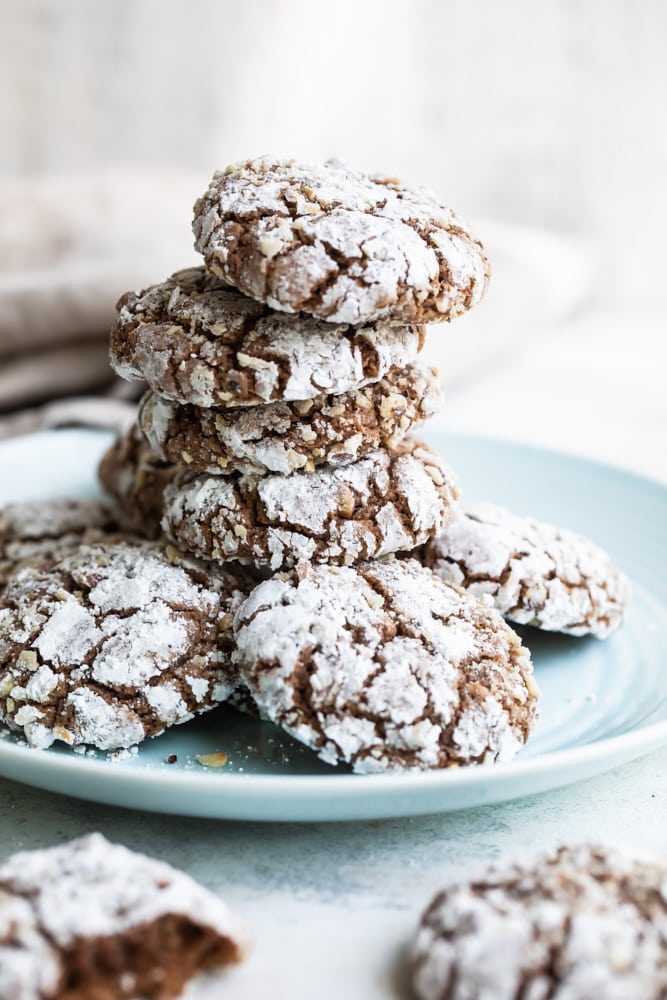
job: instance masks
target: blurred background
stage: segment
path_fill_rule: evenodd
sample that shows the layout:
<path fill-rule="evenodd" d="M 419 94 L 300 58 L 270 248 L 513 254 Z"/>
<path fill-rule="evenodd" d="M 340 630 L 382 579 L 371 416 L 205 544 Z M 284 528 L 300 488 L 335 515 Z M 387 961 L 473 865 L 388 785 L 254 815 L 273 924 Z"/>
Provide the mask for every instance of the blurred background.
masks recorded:
<path fill-rule="evenodd" d="M 432 333 L 427 353 L 442 370 L 449 396 L 439 426 L 530 440 L 624 461 L 655 472 L 656 440 L 664 445 L 666 352 L 667 178 L 667 3 L 653 0 L 231 0 L 0 0 L 0 435 L 69 422 L 118 423 L 129 413 L 117 401 L 134 390 L 112 382 L 106 356 L 106 338 L 116 299 L 126 288 L 141 286 L 195 260 L 190 232 L 191 206 L 215 168 L 262 152 L 318 160 L 334 154 L 360 166 L 430 186 L 472 224 L 489 252 L 494 275 L 486 299 L 473 313 Z"/>

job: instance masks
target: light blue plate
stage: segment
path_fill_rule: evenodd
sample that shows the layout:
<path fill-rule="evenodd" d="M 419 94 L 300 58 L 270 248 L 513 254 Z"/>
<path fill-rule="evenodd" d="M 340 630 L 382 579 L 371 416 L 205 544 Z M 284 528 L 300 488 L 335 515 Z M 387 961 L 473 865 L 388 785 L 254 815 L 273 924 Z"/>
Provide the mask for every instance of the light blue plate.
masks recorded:
<path fill-rule="evenodd" d="M 431 436 L 431 440 L 457 471 L 467 498 L 490 500 L 589 535 L 608 550 L 633 581 L 632 602 L 625 626 L 608 640 L 576 639 L 523 629 L 524 640 L 531 649 L 542 694 L 540 722 L 527 748 L 510 764 L 427 773 L 408 773 L 360 777 L 319 763 L 316 756 L 272 727 L 223 708 L 144 744 L 134 759 L 112 763 L 102 756 L 81 756 L 67 749 L 30 750 L 7 735 L 0 742 L 0 775 L 43 788 L 100 802 L 155 811 L 211 817 L 273 821 L 367 819 L 452 810 L 524 796 L 587 778 L 667 743 L 667 538 L 666 533 L 667 487 L 604 465 L 522 446 L 474 438 Z M 96 495 L 95 464 L 112 437 L 107 433 L 69 430 L 32 435 L 0 444 L 0 502 L 50 495 Z M 196 756 L 221 751 L 229 756 L 225 768 L 204 769 Z M 173 753 L 179 758 L 174 765 L 164 762 Z"/>

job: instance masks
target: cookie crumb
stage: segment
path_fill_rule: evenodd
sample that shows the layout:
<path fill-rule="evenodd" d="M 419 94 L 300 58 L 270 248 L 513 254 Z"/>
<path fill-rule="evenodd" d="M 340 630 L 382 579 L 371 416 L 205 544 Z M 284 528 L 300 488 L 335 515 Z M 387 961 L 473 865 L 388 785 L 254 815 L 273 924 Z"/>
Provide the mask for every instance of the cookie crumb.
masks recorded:
<path fill-rule="evenodd" d="M 223 752 L 219 752 L 215 753 L 198 755 L 196 759 L 203 766 L 209 768 L 220 768 L 225 766 L 229 759 L 227 754 Z"/>

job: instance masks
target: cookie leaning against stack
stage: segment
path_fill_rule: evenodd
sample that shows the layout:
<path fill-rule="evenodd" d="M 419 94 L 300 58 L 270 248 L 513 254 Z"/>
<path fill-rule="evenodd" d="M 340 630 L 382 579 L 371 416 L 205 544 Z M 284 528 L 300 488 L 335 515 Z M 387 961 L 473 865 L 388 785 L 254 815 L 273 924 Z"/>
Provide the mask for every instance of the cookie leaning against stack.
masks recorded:
<path fill-rule="evenodd" d="M 351 762 L 357 770 L 437 767 L 511 757 L 527 738 L 535 715 L 536 694 L 529 654 L 487 601 L 461 595 L 417 562 L 372 563 L 395 552 L 409 553 L 444 530 L 453 518 L 458 494 L 451 470 L 410 433 L 436 410 L 441 395 L 438 374 L 416 360 L 425 336 L 421 323 L 450 320 L 480 300 L 489 277 L 482 247 L 461 221 L 429 192 L 407 188 L 388 178 L 367 176 L 334 162 L 316 166 L 260 158 L 218 172 L 195 208 L 194 233 L 206 267 L 177 272 L 160 285 L 121 297 L 111 340 L 111 362 L 120 375 L 149 382 L 136 426 L 104 456 L 100 478 L 139 529 L 155 538 L 161 530 L 181 549 L 206 560 L 240 562 L 287 573 L 264 585 L 236 613 L 237 666 L 259 711 L 333 762 Z M 294 673 L 303 641 L 313 666 L 297 684 Z M 296 685 L 290 699 L 275 667 L 276 656 Z M 402 591 L 432 610 L 420 615 L 401 598 Z"/>

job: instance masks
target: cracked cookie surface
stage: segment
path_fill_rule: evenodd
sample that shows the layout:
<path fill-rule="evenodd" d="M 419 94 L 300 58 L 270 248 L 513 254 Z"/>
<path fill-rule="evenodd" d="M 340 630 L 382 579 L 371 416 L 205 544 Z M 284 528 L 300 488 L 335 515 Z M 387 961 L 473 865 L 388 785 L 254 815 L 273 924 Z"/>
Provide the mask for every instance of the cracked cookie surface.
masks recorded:
<path fill-rule="evenodd" d="M 126 1000 L 139 996 L 149 1000 L 174 1000 L 192 975 L 241 961 L 246 938 L 224 902 L 186 875 L 170 866 L 107 841 L 101 834 L 92 834 L 55 847 L 13 855 L 0 864 L 0 996 L 6 1000 L 31 1000 L 103 998 Z"/>
<path fill-rule="evenodd" d="M 603 639 L 621 624 L 629 594 L 629 582 L 604 551 L 587 538 L 549 524 L 518 516 L 490 503 L 464 503 L 459 504 L 456 516 L 441 534 L 428 541 L 416 556 L 446 581 L 465 588 L 476 594 L 491 594 L 497 609 L 510 620 L 548 630 L 578 635 L 593 634 Z"/>
<path fill-rule="evenodd" d="M 163 496 L 166 486 L 171 483 L 179 470 L 172 464 L 161 459 L 147 444 L 136 423 L 123 435 L 118 438 L 102 457 L 98 469 L 98 477 L 105 490 L 112 496 L 130 524 L 148 538 L 157 539 L 161 533 L 160 521 L 163 513 Z"/>
<path fill-rule="evenodd" d="M 203 254 L 207 268 L 255 299 L 288 313 L 305 312 L 327 321 L 357 324 L 387 318 L 395 322 L 437 322 L 455 317 L 479 301 L 488 282 L 489 268 L 482 247 L 465 224 L 427 189 L 410 189 L 393 178 L 366 175 L 335 160 L 316 165 L 262 157 L 233 165 L 214 175 L 208 189 L 195 205 L 193 225 L 196 249 Z"/>
<path fill-rule="evenodd" d="M 453 475 L 434 452 L 418 441 L 407 438 L 393 449 L 377 449 L 344 466 L 323 465 L 310 472 L 295 472 L 288 474 L 220 476 L 181 474 L 165 489 L 163 529 L 176 546 L 203 558 L 220 561 L 237 560 L 280 570 L 305 562 L 345 564 L 415 547 L 440 530 L 451 517 L 457 494 Z"/>
<path fill-rule="evenodd" d="M 22 731 L 29 745 L 43 749 L 58 739 L 72 746 L 84 745 L 103 750 L 129 747 L 222 702 L 236 686 L 236 673 L 231 664 L 231 615 L 250 587 L 243 572 L 208 568 L 174 550 L 150 543 L 118 544 L 82 547 L 50 568 L 21 570 L 10 582 L 0 603 L 0 719 L 12 730 Z"/>
<path fill-rule="evenodd" d="M 80 544 L 93 544 L 127 535 L 119 522 L 119 513 L 107 505 L 96 501 L 57 497 L 53 498 L 9 503 L 0 509 L 0 596 L 10 576 L 24 566 L 43 565 L 53 562 L 74 551 Z"/>
<path fill-rule="evenodd" d="M 527 739 L 536 716 L 536 689 L 529 652 L 490 604 L 448 586 L 415 561 L 387 559 L 350 567 L 310 566 L 297 573 L 281 574 L 257 586 L 235 615 L 236 649 L 234 655 L 243 679 L 262 713 L 315 751 L 326 763 L 349 763 L 359 773 L 415 768 L 427 769 L 511 759 Z"/>
<path fill-rule="evenodd" d="M 287 474 L 298 469 L 309 471 L 325 462 L 344 464 L 382 445 L 392 447 L 437 410 L 441 394 L 440 381 L 436 371 L 422 364 L 413 364 L 406 369 L 388 374 L 380 381 L 340 395 L 323 395 L 310 400 L 271 403 L 262 406 L 221 410 L 176 404 L 149 391 L 144 397 L 139 410 L 139 424 L 151 448 L 163 460 L 184 465 L 195 471 L 214 474 L 275 472 Z"/>
<path fill-rule="evenodd" d="M 492 868 L 473 881 L 452 885 L 439 894 L 426 910 L 412 948 L 412 984 L 418 1000 L 516 1000 L 589 1000 L 598 996 L 610 1000 L 627 1000 L 631 997 L 660 1000 L 667 994 L 667 869 L 662 865 L 637 859 L 617 849 L 585 844 L 561 848 L 551 854 L 516 865 Z"/>
<path fill-rule="evenodd" d="M 357 325 L 325 323 L 308 316 L 288 316 L 243 295 L 200 267 L 177 272 L 164 282 L 138 293 L 128 292 L 119 300 L 117 320 L 111 332 L 111 366 L 125 379 L 144 379 L 154 391 L 169 399 L 202 407 L 248 406 L 279 400 L 307 399 L 329 392 L 342 393 L 376 381 L 392 370 L 403 368 L 414 359 L 425 341 L 423 327 L 382 322 Z"/>

